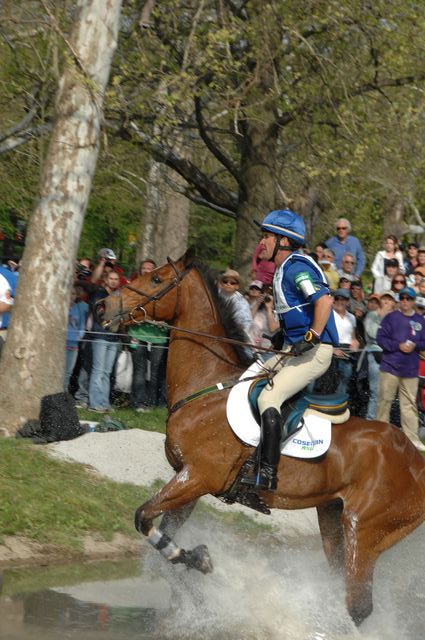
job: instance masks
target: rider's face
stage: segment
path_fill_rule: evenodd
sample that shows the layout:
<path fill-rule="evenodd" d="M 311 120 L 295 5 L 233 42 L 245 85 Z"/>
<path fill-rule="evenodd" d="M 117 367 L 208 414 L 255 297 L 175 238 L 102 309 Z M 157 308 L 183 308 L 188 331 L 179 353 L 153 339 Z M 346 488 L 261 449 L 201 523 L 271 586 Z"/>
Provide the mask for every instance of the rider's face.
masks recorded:
<path fill-rule="evenodd" d="M 260 241 L 261 251 L 259 254 L 259 258 L 263 260 L 271 260 L 275 248 L 276 238 L 279 237 L 270 232 L 265 231 L 262 233 L 262 237 Z"/>

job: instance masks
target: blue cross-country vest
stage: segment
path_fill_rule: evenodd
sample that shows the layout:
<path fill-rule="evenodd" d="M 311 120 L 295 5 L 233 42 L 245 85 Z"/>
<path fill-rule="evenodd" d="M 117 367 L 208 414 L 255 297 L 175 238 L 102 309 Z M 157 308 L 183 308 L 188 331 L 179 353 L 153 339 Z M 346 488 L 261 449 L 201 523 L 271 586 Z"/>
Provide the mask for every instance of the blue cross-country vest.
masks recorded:
<path fill-rule="evenodd" d="M 323 272 L 313 259 L 307 256 L 293 251 L 275 272 L 273 284 L 275 307 L 284 335 L 285 343 L 293 344 L 300 341 L 312 324 L 314 315 L 314 304 L 322 295 L 329 295 L 329 287 Z M 338 334 L 332 311 L 321 336 L 321 342 L 339 346 Z"/>

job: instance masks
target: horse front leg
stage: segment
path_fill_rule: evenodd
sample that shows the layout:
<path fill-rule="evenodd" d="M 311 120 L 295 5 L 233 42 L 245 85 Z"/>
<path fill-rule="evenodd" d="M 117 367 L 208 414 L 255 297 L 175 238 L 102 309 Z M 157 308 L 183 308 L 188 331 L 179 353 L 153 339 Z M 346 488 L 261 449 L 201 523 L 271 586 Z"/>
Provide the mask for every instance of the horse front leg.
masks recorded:
<path fill-rule="evenodd" d="M 166 559 L 174 564 L 182 563 L 188 568 L 194 568 L 205 574 L 213 571 L 212 562 L 206 545 L 200 545 L 192 550 L 186 550 L 181 548 L 174 542 L 173 537 L 178 530 L 190 516 L 196 504 L 198 498 L 206 493 L 203 485 L 185 466 L 162 490 L 137 509 L 135 515 L 135 525 L 137 530 L 148 538 L 148 542 L 163 555 Z M 164 514 L 159 529 L 153 525 L 153 520 L 162 513 Z"/>
<path fill-rule="evenodd" d="M 342 517 L 343 505 L 341 499 L 334 502 L 316 507 L 320 532 L 324 551 L 331 569 L 341 574 L 344 566 L 344 533 L 342 525 Z"/>
<path fill-rule="evenodd" d="M 344 514 L 343 521 L 345 544 L 345 559 L 346 604 L 349 613 L 357 627 L 373 612 L 373 577 L 375 565 L 380 553 L 375 550 L 376 532 L 373 528 L 361 528 L 355 517 Z"/>

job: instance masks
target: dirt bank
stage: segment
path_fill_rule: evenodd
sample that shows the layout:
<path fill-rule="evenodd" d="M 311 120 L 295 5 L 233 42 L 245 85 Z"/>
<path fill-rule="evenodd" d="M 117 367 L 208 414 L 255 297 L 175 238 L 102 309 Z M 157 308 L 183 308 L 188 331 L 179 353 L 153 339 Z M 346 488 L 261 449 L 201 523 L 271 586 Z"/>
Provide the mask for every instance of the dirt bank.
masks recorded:
<path fill-rule="evenodd" d="M 147 487 L 157 480 L 165 482 L 172 477 L 173 472 L 164 456 L 164 435 L 136 429 L 117 432 L 101 433 L 89 433 L 79 438 L 69 441 L 50 444 L 43 447 L 48 454 L 66 461 L 83 463 L 98 474 L 116 482 L 126 482 Z M 112 541 L 106 542 L 87 537 L 84 541 L 84 551 L 65 555 L 60 551 L 51 546 L 45 546 L 23 537 L 6 537 L 0 545 L 0 567 L 20 566 L 32 564 L 41 565 L 84 558 L 91 559 L 120 558 L 139 554 L 143 539 L 116 535 Z M 219 510 L 236 510 L 243 513 L 260 524 L 272 524 L 284 539 L 296 536 L 310 536 L 318 533 L 318 529 L 315 510 L 285 511 L 278 510 L 273 512 L 271 516 L 266 516 L 239 505 L 228 506 L 211 496 L 205 496 L 202 500 Z"/>
<path fill-rule="evenodd" d="M 0 569 L 30 565 L 42 566 L 51 564 L 85 560 L 119 559 L 127 557 L 136 557 L 140 555 L 140 551 L 143 541 L 117 533 L 111 541 L 102 541 L 87 535 L 83 542 L 83 550 L 67 553 L 51 545 L 43 545 L 33 540 L 18 536 L 8 536 L 3 539 L 3 544 L 0 545 Z"/>

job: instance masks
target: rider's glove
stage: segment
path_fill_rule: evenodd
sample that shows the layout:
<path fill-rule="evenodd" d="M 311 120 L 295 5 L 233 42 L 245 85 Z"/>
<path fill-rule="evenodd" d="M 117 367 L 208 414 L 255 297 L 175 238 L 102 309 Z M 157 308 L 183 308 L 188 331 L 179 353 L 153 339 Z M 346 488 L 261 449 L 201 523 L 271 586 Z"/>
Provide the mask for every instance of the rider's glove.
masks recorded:
<path fill-rule="evenodd" d="M 280 328 L 274 332 L 271 336 L 266 336 L 270 339 L 272 346 L 272 348 L 279 351 L 282 349 L 283 345 L 283 333 L 281 328 Z"/>
<path fill-rule="evenodd" d="M 318 334 L 312 330 L 308 330 L 305 335 L 302 341 L 293 344 L 291 351 L 291 355 L 299 356 L 311 349 L 318 344 L 320 344 L 320 338 Z"/>

